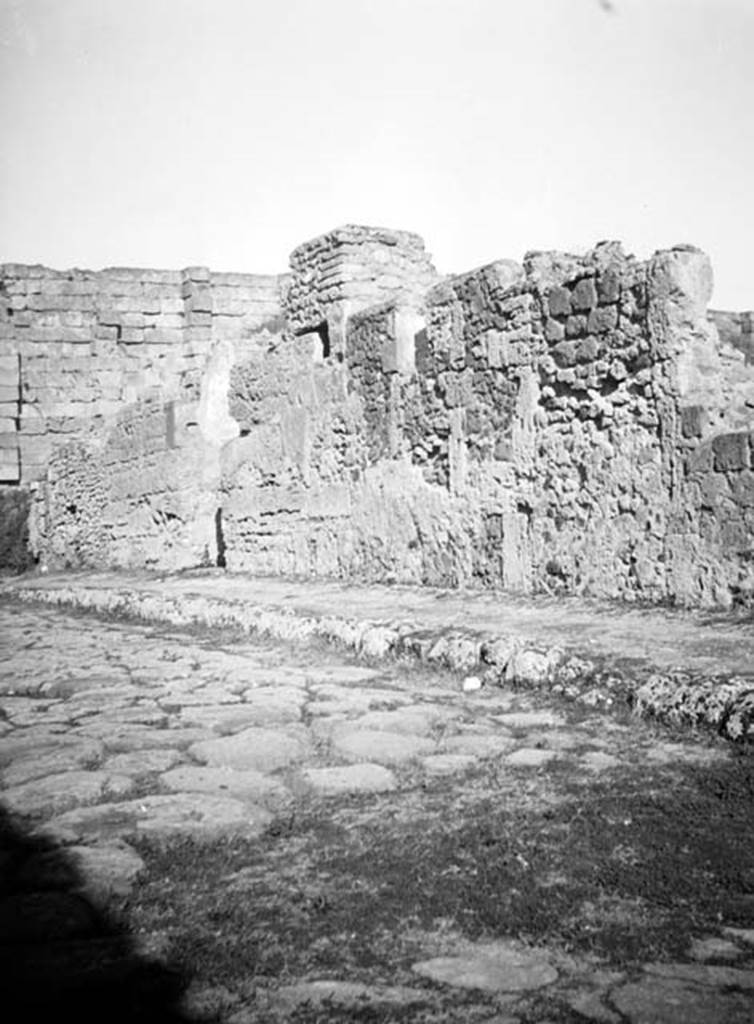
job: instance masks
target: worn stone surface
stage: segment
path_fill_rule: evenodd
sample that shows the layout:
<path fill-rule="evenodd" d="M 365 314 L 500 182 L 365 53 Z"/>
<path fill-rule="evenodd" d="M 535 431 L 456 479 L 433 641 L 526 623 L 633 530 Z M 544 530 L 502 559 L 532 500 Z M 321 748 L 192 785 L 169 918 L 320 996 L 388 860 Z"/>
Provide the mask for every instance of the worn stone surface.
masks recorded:
<path fill-rule="evenodd" d="M 412 968 L 415 972 L 434 981 L 458 987 L 496 992 L 515 992 L 536 990 L 553 983 L 559 975 L 545 952 L 520 946 L 513 943 L 498 942 L 480 945 L 476 948 L 457 956 L 438 957 L 414 964 Z"/>
<path fill-rule="evenodd" d="M 302 773 L 304 780 L 317 791 L 326 794 L 391 791 L 396 788 L 397 782 L 393 773 L 382 765 L 364 762 L 342 767 L 308 768 Z"/>
<path fill-rule="evenodd" d="M 671 978 L 649 977 L 624 986 L 611 993 L 611 1000 L 616 1009 L 634 1024 L 713 1024 L 748 1024 L 751 1019 L 751 994 L 715 991 L 692 982 Z"/>
<path fill-rule="evenodd" d="M 269 771 L 282 768 L 303 759 L 307 752 L 306 735 L 263 728 L 248 728 L 229 737 L 211 740 L 205 740 L 191 746 L 189 752 L 196 760 L 213 766 L 241 770 Z"/>
<path fill-rule="evenodd" d="M 203 793 L 182 792 L 168 795 L 149 796 L 134 800 L 99 805 L 66 812 L 50 820 L 51 827 L 56 833 L 84 838 L 99 836 L 107 838 L 120 838 L 142 833 L 157 837 L 181 835 L 193 836 L 200 839 L 226 834 L 257 835 L 272 821 L 272 813 L 235 798 L 214 796 Z"/>
<path fill-rule="evenodd" d="M 333 748 L 338 755 L 353 761 L 373 761 L 385 765 L 401 764 L 433 751 L 436 747 L 433 742 L 422 737 L 393 732 L 345 726 L 338 730 L 332 741 Z"/>
<path fill-rule="evenodd" d="M 14 811 L 34 815 L 43 813 L 58 814 L 76 807 L 94 803 L 104 799 L 128 795 L 134 787 L 134 781 L 127 775 L 112 774 L 102 771 L 78 771 L 73 770 L 40 778 L 3 790 L 3 800 L 7 807 Z"/>
<path fill-rule="evenodd" d="M 160 784 L 167 789 L 176 792 L 204 793 L 229 796 L 244 800 L 249 800 L 272 806 L 280 806 L 290 798 L 290 793 L 281 782 L 260 771 L 249 769 L 240 769 L 226 765 L 218 767 L 199 767 L 192 765 L 182 765 L 162 773 L 159 777 Z"/>

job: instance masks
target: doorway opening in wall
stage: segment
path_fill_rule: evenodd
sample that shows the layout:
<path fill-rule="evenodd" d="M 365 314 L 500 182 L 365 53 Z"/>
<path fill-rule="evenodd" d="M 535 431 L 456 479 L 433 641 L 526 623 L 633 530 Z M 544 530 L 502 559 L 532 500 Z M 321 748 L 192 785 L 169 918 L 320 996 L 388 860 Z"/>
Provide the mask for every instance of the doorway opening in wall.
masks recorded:
<path fill-rule="evenodd" d="M 222 525 L 222 508 L 217 508 L 215 515 L 215 521 L 216 559 L 216 563 L 217 567 L 226 568 L 226 547 Z"/>
<path fill-rule="evenodd" d="M 308 328 L 296 332 L 298 336 L 306 336 L 311 338 L 313 343 L 312 355 L 315 362 L 322 362 L 329 358 L 331 354 L 331 344 L 328 323 L 324 321 L 314 328 Z"/>
<path fill-rule="evenodd" d="M 315 332 L 319 339 L 319 350 L 317 354 L 323 360 L 328 359 L 331 353 L 331 349 L 328 324 L 325 320 L 317 327 Z"/>

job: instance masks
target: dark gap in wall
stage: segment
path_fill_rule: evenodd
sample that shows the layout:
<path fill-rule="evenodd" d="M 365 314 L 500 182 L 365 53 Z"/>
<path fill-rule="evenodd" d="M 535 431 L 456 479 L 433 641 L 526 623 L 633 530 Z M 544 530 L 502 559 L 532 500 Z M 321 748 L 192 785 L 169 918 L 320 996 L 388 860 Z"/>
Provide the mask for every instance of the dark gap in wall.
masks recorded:
<path fill-rule="evenodd" d="M 325 359 L 329 358 L 331 351 L 331 346 L 328 326 L 327 322 L 322 322 L 316 329 L 321 345 L 322 358 Z"/>
<path fill-rule="evenodd" d="M 215 515 L 215 526 L 216 546 L 217 552 L 216 563 L 219 568 L 226 568 L 226 556 L 225 558 L 226 547 L 222 525 L 222 508 L 217 508 Z"/>
<path fill-rule="evenodd" d="M 331 356 L 331 343 L 328 323 L 324 321 L 314 328 L 306 328 L 296 331 L 296 336 L 302 336 L 314 334 L 318 335 L 320 346 L 320 357 L 323 361 Z M 342 361 L 342 355 L 339 355 L 339 361 Z"/>

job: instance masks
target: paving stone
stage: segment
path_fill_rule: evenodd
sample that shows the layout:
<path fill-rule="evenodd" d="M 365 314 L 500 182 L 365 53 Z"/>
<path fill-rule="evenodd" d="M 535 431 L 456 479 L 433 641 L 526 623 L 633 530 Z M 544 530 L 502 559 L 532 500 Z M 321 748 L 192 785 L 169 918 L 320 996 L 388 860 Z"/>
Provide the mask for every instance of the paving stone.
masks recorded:
<path fill-rule="evenodd" d="M 292 1012 L 298 1007 L 304 1005 L 313 1009 L 319 1008 L 326 1004 L 341 1007 L 353 1007 L 363 1009 L 368 1007 L 391 1006 L 400 1007 L 430 1002 L 430 995 L 427 991 L 403 986 L 374 986 L 353 982 L 334 980 L 313 980 L 280 987 L 272 996 L 272 1004 Z"/>
<path fill-rule="evenodd" d="M 706 936 L 693 940 L 690 946 L 689 953 L 695 960 L 705 961 L 711 959 L 734 959 L 741 956 L 744 951 L 734 941 L 716 936 Z"/>
<path fill-rule="evenodd" d="M 570 1007 L 577 1013 L 596 1024 L 621 1024 L 621 1018 L 605 1005 L 599 993 L 588 991 L 580 991 L 566 995 L 565 1000 Z"/>
<path fill-rule="evenodd" d="M 423 768 L 429 775 L 438 776 L 450 775 L 465 771 L 476 763 L 476 759 L 473 755 L 456 753 L 457 754 L 437 754 L 424 757 L 421 762 Z"/>
<path fill-rule="evenodd" d="M 124 897 L 130 892 L 144 867 L 143 859 L 125 842 L 116 840 L 108 844 L 69 847 L 65 849 L 65 855 L 71 862 L 78 873 L 82 887 L 87 894 L 96 902 L 105 902 L 112 897 Z"/>
<path fill-rule="evenodd" d="M 482 944 L 460 955 L 439 957 L 414 964 L 411 970 L 434 981 L 457 987 L 495 992 L 519 992 L 536 990 L 557 981 L 558 973 L 543 951 L 502 941 L 497 943 Z"/>
<path fill-rule="evenodd" d="M 296 733 L 262 728 L 249 728 L 232 736 L 203 741 L 192 745 L 188 751 L 198 761 L 215 766 L 222 766 L 239 770 L 251 769 L 263 772 L 279 769 L 302 760 L 311 752 L 311 745 L 303 730 Z"/>
<path fill-rule="evenodd" d="M 117 673 L 110 675 L 80 675 L 78 673 L 44 684 L 39 690 L 45 697 L 70 698 L 79 693 L 86 693 L 92 690 L 96 691 L 113 687 L 119 692 L 124 679 L 123 673 Z"/>
<path fill-rule="evenodd" d="M 24 729 L 20 735 L 7 738 L 0 749 L 0 765 L 5 766 L 25 757 L 57 756 L 59 754 L 64 757 L 66 751 L 77 747 L 79 742 L 77 735 L 73 732 L 63 735 L 51 732 L 45 728 Z M 90 752 L 96 748 L 98 758 L 104 750 L 103 744 L 95 740 L 94 744 L 88 748 Z"/>
<path fill-rule="evenodd" d="M 284 714 L 278 717 L 273 714 L 266 715 L 259 708 L 243 703 L 232 705 L 210 705 L 199 707 L 182 708 L 178 720 L 182 725 L 199 726 L 218 735 L 232 735 L 255 725 L 264 725 L 287 721 L 295 721 L 300 717 L 297 711 L 288 716 Z"/>
<path fill-rule="evenodd" d="M 611 993 L 611 1002 L 615 1009 L 633 1024 L 752 1024 L 752 1003 L 750 994 L 728 992 L 675 978 L 646 977 L 639 981 L 622 986 Z"/>
<path fill-rule="evenodd" d="M 344 726 L 333 736 L 332 743 L 334 751 L 341 756 L 354 761 L 371 761 L 386 765 L 395 765 L 404 763 L 422 755 L 432 753 L 436 747 L 435 743 L 423 737 L 392 732 L 372 730 Z"/>
<path fill-rule="evenodd" d="M 450 753 L 467 754 L 479 758 L 489 758 L 503 754 L 511 750 L 516 741 L 510 736 L 500 733 L 481 733 L 469 731 L 457 735 L 443 737 L 442 744 L 444 750 Z"/>
<path fill-rule="evenodd" d="M 103 770 L 130 775 L 137 777 L 156 772 L 164 772 L 178 764 L 182 759 L 181 753 L 175 748 L 147 748 L 125 753 L 116 754 L 108 758 L 103 765 Z"/>
<path fill-rule="evenodd" d="M 72 770 L 30 781 L 4 790 L 2 794 L 3 803 L 12 811 L 21 814 L 59 814 L 67 810 L 117 796 L 126 796 L 134 789 L 135 783 L 130 777 L 97 770 L 91 771 Z"/>
<path fill-rule="evenodd" d="M 507 728 L 532 728 L 540 726 L 558 727 L 566 725 L 566 720 L 562 715 L 550 710 L 540 711 L 517 711 L 498 714 L 494 716 L 496 722 Z"/>
<path fill-rule="evenodd" d="M 188 727 L 152 728 L 135 725 L 117 726 L 101 721 L 92 721 L 78 726 L 74 735 L 101 739 L 108 753 L 125 753 L 136 750 L 154 748 L 162 749 L 169 746 L 179 749 L 183 749 L 202 740 L 209 738 L 212 734 L 207 729 Z"/>
<path fill-rule="evenodd" d="M 359 717 L 356 723 L 360 729 L 365 729 L 422 736 L 429 736 L 432 731 L 451 717 L 452 713 L 447 709 L 439 706 L 410 705 L 394 710 L 375 710 L 369 711 Z"/>
<path fill-rule="evenodd" d="M 22 755 L 2 770 L 2 780 L 4 785 L 10 787 L 51 775 L 97 765 L 103 754 L 103 745 L 92 739 L 82 739 L 79 743 L 67 742 L 51 748 L 45 748 L 37 755 L 26 749 Z"/>
<path fill-rule="evenodd" d="M 142 833 L 156 837 L 180 835 L 190 836 L 198 840 L 210 840 L 221 835 L 237 835 L 252 837 L 260 834 L 272 820 L 272 814 L 265 809 L 231 797 L 218 797 L 203 793 L 177 793 L 168 795 L 160 795 L 78 809 L 60 815 L 50 821 L 46 833 L 52 836 L 66 839 L 73 837 L 106 840 Z"/>
<path fill-rule="evenodd" d="M 226 686 L 214 685 L 202 686 L 192 682 L 184 685 L 177 683 L 171 683 L 160 695 L 158 699 L 161 706 L 167 711 L 173 712 L 185 708 L 200 708 L 204 706 L 210 706 L 227 705 L 225 706 L 241 705 L 242 701 L 240 694 L 233 694 Z"/>
<path fill-rule="evenodd" d="M 302 709 L 306 699 L 305 691 L 299 689 L 282 691 L 267 689 L 246 691 L 247 696 L 243 703 L 199 708 L 183 707 L 180 720 L 190 725 L 201 725 L 218 733 L 228 735 L 239 731 L 253 724 L 262 726 L 300 721 Z"/>
<path fill-rule="evenodd" d="M 160 776 L 160 783 L 170 790 L 177 792 L 200 792 L 231 796 L 243 800 L 249 800 L 267 805 L 279 806 L 291 799 L 291 793 L 280 781 L 255 770 L 240 770 L 223 767 L 199 767 L 191 765 L 182 765 L 166 772 Z"/>
<path fill-rule="evenodd" d="M 732 986 L 748 990 L 754 991 L 754 970 L 746 970 L 734 967 L 702 964 L 668 963 L 655 963 L 645 965 L 645 971 L 650 974 L 665 978 L 671 978 L 691 982 L 698 985 L 715 986 Z"/>
<path fill-rule="evenodd" d="M 659 740 L 655 740 L 646 754 L 646 758 L 651 761 L 662 764 L 671 764 L 684 763 L 704 765 L 713 764 L 723 758 L 723 752 L 718 749 L 702 747 L 697 745 L 685 744 Z"/>
<path fill-rule="evenodd" d="M 559 756 L 557 751 L 535 748 L 525 747 L 519 749 L 508 755 L 505 759 L 507 764 L 516 767 L 537 767 L 545 764 Z"/>
<path fill-rule="evenodd" d="M 598 772 L 605 771 L 618 767 L 621 763 L 620 759 L 613 756 L 602 751 L 589 751 L 580 757 L 579 764 L 587 770 Z"/>
<path fill-rule="evenodd" d="M 557 729 L 537 730 L 527 733 L 525 737 L 526 746 L 546 748 L 561 751 L 567 751 L 580 746 L 587 742 L 592 742 L 589 734 L 581 731 Z"/>
<path fill-rule="evenodd" d="M 404 693 L 386 688 L 354 689 L 328 684 L 313 684 L 311 689 L 316 698 L 308 703 L 307 710 L 313 716 L 330 715 L 340 713 L 351 713 L 366 712 L 372 709 L 389 708 L 411 704 L 413 699 Z"/>
<path fill-rule="evenodd" d="M 738 941 L 744 942 L 748 945 L 754 945 L 754 928 L 725 927 L 722 930 L 724 934 Z"/>
<path fill-rule="evenodd" d="M 95 715 L 98 725 L 103 729 L 116 727 L 121 728 L 131 725 L 142 726 L 159 729 L 166 727 L 168 723 L 168 714 L 160 708 L 143 708 L 136 706 L 118 708 L 108 707 L 106 715 L 100 708 L 87 709 L 83 708 L 78 713 L 70 715 L 73 721 L 79 722 Z"/>
<path fill-rule="evenodd" d="M 305 781 L 317 791 L 324 794 L 333 794 L 367 792 L 383 792 L 393 790 L 397 787 L 397 782 L 392 772 L 381 765 L 367 762 L 362 762 L 355 765 L 307 769 L 301 774 Z"/>

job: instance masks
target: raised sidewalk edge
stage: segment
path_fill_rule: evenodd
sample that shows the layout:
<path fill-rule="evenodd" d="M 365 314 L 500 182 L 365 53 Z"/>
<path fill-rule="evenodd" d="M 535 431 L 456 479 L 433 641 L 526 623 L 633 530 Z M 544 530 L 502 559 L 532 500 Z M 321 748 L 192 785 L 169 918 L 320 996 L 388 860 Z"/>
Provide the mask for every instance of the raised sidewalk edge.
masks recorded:
<path fill-rule="evenodd" d="M 543 688 L 594 707 L 629 704 L 637 714 L 678 724 L 713 729 L 728 740 L 754 741 L 754 663 L 741 672 L 741 658 L 720 657 L 720 672 L 699 667 L 711 660 L 688 657 L 686 664 L 669 666 L 653 656 L 628 656 L 625 648 L 610 652 L 567 635 L 574 622 L 573 608 L 605 622 L 634 615 L 591 603 L 564 600 L 559 606 L 513 596 L 441 591 L 419 588 L 360 587 L 317 581 L 265 580 L 200 572 L 168 575 L 102 573 L 29 576 L 3 583 L 0 593 L 8 599 L 74 608 L 179 626 L 227 627 L 295 642 L 316 638 L 343 646 L 367 660 L 401 656 L 477 678 L 484 684 Z M 496 600 L 513 612 L 503 633 L 491 626 Z M 460 606 L 477 612 L 478 628 L 458 623 Z M 665 612 L 642 612 L 655 628 L 664 628 Z M 329 606 L 339 595 L 353 615 L 334 614 Z M 747 653 L 754 634 L 745 622 L 739 631 Z M 556 608 L 567 608 L 561 622 L 544 628 L 544 615 L 558 618 Z M 728 648 L 737 641 L 738 625 L 728 631 Z M 517 622 L 516 609 L 524 608 L 526 627 Z M 687 633 L 690 623 L 678 618 Z M 367 606 L 359 610 L 359 596 Z"/>

